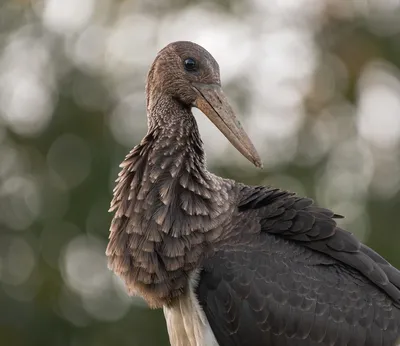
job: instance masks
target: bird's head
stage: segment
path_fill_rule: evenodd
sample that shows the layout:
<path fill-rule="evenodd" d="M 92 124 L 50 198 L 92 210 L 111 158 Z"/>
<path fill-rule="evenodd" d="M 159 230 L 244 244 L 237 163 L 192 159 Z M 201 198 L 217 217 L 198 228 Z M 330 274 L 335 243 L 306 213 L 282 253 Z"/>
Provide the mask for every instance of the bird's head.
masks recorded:
<path fill-rule="evenodd" d="M 201 110 L 215 125 L 241 154 L 258 167 L 262 166 L 261 160 L 254 146 L 235 115 L 221 87 L 219 65 L 209 52 L 202 47 L 192 42 L 182 41 L 171 43 L 159 52 L 149 72 L 146 89 L 147 97 L 147 105 L 149 110 L 155 105 L 162 96 L 167 96 L 178 101 L 187 108 L 195 107 Z"/>

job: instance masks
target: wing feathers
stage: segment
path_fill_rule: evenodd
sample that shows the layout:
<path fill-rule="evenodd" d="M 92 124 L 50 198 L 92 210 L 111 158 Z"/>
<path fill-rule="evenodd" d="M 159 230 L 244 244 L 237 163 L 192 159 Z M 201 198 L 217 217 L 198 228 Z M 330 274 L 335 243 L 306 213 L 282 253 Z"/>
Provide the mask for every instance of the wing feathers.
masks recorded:
<path fill-rule="evenodd" d="M 372 250 L 363 245 L 350 233 L 337 226 L 334 218 L 341 217 L 326 209 L 314 206 L 312 200 L 298 197 L 280 190 L 261 187 L 243 187 L 241 201 L 238 205 L 238 216 L 232 219 L 230 234 L 241 235 L 220 242 L 214 256 L 205 260 L 198 289 L 198 297 L 220 346 L 240 345 L 245 346 L 315 346 L 319 345 L 392 346 L 400 335 L 400 272 Z"/>
<path fill-rule="evenodd" d="M 260 224 L 262 231 L 278 235 L 290 240 L 299 242 L 304 246 L 327 255 L 357 270 L 383 290 L 400 306 L 400 271 L 393 267 L 379 255 L 359 242 L 353 235 L 337 226 L 335 219 L 338 215 L 327 209 L 314 206 L 311 199 L 298 197 L 280 190 L 263 187 L 252 187 L 244 186 L 242 192 L 243 198 L 239 205 L 239 209 L 243 214 L 248 213 L 261 218 Z"/>

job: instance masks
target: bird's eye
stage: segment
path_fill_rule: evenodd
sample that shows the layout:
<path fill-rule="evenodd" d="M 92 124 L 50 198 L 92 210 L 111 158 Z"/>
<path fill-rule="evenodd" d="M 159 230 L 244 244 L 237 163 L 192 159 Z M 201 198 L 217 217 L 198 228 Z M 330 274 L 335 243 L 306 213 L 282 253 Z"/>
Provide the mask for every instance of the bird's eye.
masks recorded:
<path fill-rule="evenodd" d="M 192 58 L 186 58 L 184 62 L 184 67 L 186 71 L 192 72 L 196 70 L 197 69 L 197 65 L 196 61 Z"/>

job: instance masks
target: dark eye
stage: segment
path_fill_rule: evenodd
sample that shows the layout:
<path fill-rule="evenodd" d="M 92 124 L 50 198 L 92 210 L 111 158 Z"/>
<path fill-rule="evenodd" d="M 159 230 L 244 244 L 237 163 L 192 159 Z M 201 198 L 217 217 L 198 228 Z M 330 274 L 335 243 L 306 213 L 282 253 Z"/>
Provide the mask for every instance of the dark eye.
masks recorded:
<path fill-rule="evenodd" d="M 192 72 L 196 70 L 197 69 L 197 65 L 196 61 L 192 58 L 187 58 L 186 60 L 185 58 L 184 65 L 186 71 Z"/>

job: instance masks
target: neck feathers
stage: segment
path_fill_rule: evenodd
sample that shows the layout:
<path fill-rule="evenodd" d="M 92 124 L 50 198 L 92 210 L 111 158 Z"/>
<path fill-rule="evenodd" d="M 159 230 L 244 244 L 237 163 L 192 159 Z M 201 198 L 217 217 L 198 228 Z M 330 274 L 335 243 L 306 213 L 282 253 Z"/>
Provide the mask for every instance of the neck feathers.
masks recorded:
<path fill-rule="evenodd" d="M 115 212 L 110 231 L 110 239 L 107 251 L 110 267 L 124 279 L 130 292 L 142 295 L 152 307 L 157 307 L 167 304 L 186 290 L 188 274 L 196 268 L 210 249 L 210 244 L 222 235 L 222 225 L 231 211 L 231 204 L 228 200 L 229 193 L 233 186 L 231 182 L 215 177 L 206 170 L 202 145 L 194 119 L 191 114 L 179 114 L 171 119 L 170 126 L 161 128 L 157 125 L 161 118 L 159 113 L 157 120 L 141 143 L 130 152 L 121 165 L 122 169 L 118 177 L 110 210 Z"/>

